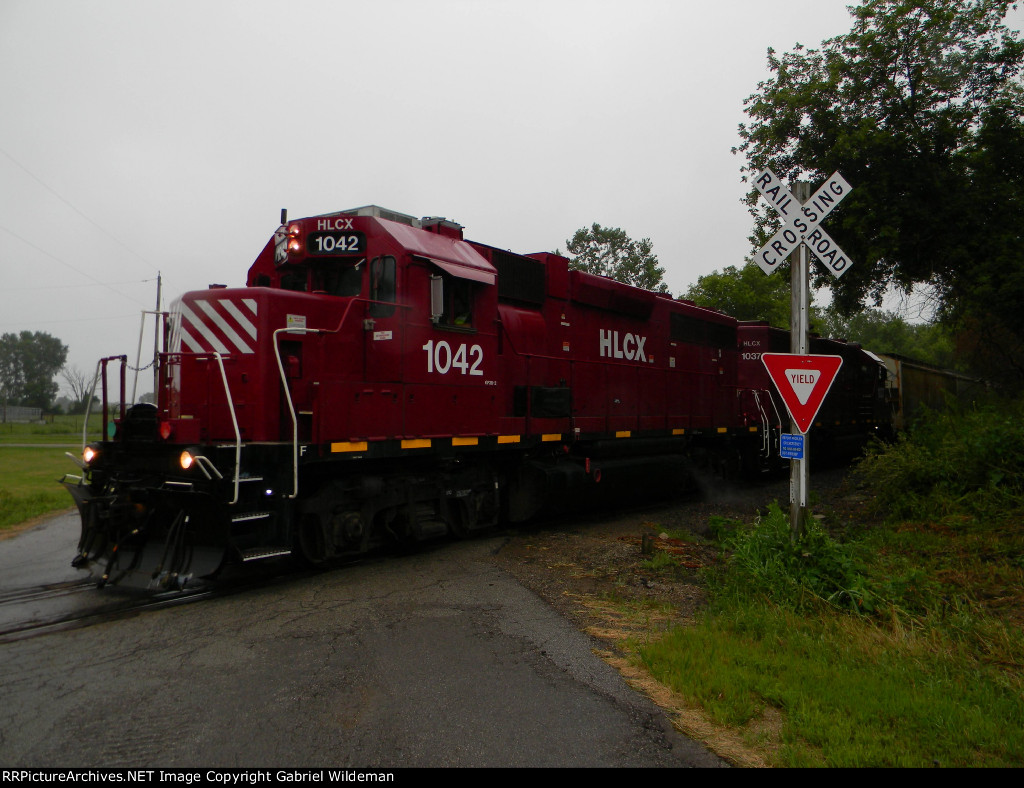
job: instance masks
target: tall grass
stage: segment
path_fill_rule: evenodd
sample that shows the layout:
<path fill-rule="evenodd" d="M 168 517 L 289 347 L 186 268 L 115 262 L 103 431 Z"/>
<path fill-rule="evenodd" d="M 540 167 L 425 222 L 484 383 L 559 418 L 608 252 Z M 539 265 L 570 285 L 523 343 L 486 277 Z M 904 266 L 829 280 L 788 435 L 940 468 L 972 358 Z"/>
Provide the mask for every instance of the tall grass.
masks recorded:
<path fill-rule="evenodd" d="M 649 670 L 717 722 L 746 731 L 750 746 L 761 748 L 776 766 L 1022 766 L 1024 759 L 1024 536 L 1019 526 L 1024 507 L 1024 405 L 1005 403 L 936 415 L 891 446 L 877 446 L 860 465 L 860 478 L 872 493 L 877 520 L 831 523 L 832 533 L 812 522 L 799 542 L 791 542 L 786 514 L 776 505 L 751 525 L 712 529 L 719 534 L 725 560 L 708 578 L 713 601 L 696 626 L 675 629 L 667 637 L 641 646 L 640 657 Z M 773 734 L 764 733 L 766 717 L 781 720 Z"/>

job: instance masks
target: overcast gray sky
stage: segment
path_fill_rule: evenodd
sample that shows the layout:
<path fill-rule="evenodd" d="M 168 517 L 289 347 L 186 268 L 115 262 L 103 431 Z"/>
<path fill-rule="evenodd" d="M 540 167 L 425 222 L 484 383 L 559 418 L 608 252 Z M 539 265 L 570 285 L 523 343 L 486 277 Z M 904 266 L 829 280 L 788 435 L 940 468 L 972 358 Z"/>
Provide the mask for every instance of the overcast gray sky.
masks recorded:
<path fill-rule="evenodd" d="M 263 1 L 0 0 L 0 332 L 46 331 L 70 345 L 69 362 L 90 374 L 99 356 L 136 352 L 140 310 L 154 307 L 157 270 L 163 274 L 165 300 L 214 282 L 241 286 L 248 267 L 276 228 L 282 206 L 295 218 L 373 203 L 416 216 L 441 215 L 465 224 L 466 238 L 524 253 L 562 249 L 576 229 L 598 222 L 652 240 L 672 292 L 678 295 L 700 276 L 744 261 L 752 221 L 742 204 L 741 158 L 732 154 L 745 100 L 767 76 L 766 50 L 790 51 L 797 41 L 811 47 L 851 28 L 847 0 L 593 0 Z M 1008 21 L 1020 30 L 1022 11 Z"/>

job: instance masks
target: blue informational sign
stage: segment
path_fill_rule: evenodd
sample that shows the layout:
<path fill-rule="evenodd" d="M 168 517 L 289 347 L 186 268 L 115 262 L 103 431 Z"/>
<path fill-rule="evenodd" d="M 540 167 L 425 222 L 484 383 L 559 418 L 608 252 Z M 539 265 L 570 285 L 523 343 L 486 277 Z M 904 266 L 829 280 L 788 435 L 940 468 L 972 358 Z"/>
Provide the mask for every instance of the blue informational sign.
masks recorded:
<path fill-rule="evenodd" d="M 780 444 L 780 454 L 781 458 L 802 460 L 804 457 L 804 436 L 800 434 L 782 434 Z"/>

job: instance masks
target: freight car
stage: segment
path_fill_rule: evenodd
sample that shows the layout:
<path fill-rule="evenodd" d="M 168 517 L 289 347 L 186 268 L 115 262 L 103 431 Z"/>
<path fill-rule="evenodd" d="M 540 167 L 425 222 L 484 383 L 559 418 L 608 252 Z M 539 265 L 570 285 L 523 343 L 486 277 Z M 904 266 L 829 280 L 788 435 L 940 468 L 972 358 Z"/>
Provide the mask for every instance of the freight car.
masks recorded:
<path fill-rule="evenodd" d="M 74 565 L 93 568 L 104 582 L 172 587 L 215 572 L 225 560 L 250 561 L 291 553 L 314 565 L 361 554 L 386 543 L 406 544 L 444 535 L 465 536 L 501 522 L 523 522 L 553 503 L 656 492 L 682 483 L 688 462 L 703 461 L 726 470 L 757 469 L 770 464 L 784 413 L 759 361 L 759 353 L 782 343 L 783 332 L 569 268 L 568 259 L 548 253 L 522 255 L 464 239 L 461 225 L 442 218 L 419 219 L 371 206 L 283 223 L 250 267 L 245 287 L 215 286 L 183 295 L 167 313 L 163 351 L 158 354 L 156 404 L 125 405 L 126 356 L 105 358 L 97 368 L 103 384 L 103 440 L 86 448 L 82 476 L 64 480 L 82 515 L 82 536 Z M 814 352 L 839 352 L 847 361 L 838 396 L 830 395 L 827 435 L 837 440 L 875 428 L 874 421 L 860 422 L 885 382 L 880 364 L 853 346 L 825 342 Z"/>
<path fill-rule="evenodd" d="M 879 356 L 887 371 L 886 397 L 891 409 L 891 423 L 894 430 L 908 430 L 915 420 L 921 418 L 928 410 L 942 410 L 951 402 L 970 403 L 983 396 L 987 388 L 986 382 L 981 379 L 950 370 L 943 369 L 902 355 L 888 354 Z"/>

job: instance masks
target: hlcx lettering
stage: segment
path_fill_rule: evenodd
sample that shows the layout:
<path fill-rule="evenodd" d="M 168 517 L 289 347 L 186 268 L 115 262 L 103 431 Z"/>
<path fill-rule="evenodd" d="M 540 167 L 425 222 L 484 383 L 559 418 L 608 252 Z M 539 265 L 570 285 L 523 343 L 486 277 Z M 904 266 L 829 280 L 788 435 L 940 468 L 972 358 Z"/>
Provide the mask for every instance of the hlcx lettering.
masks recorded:
<path fill-rule="evenodd" d="M 604 357 L 641 361 L 646 363 L 647 359 L 644 351 L 644 347 L 647 337 L 627 333 L 623 336 L 620 344 L 620 335 L 618 331 L 604 330 L 599 330 L 600 335 L 599 356 Z"/>

